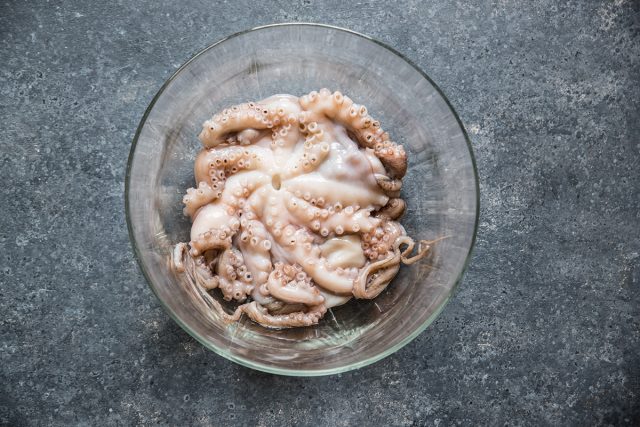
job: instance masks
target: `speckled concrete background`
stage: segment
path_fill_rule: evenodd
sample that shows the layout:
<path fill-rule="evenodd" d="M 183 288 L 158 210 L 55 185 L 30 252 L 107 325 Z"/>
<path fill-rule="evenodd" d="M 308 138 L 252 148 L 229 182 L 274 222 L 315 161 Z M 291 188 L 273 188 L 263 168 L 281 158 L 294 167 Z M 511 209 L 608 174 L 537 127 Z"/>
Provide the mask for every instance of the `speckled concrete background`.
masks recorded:
<path fill-rule="evenodd" d="M 2 425 L 290 425 L 595 425 L 636 425 L 640 424 L 640 2 L 632 0 L 598 1 L 513 0 L 361 2 L 165 1 L 136 2 L 0 2 L 0 420 Z M 146 106 L 166 78 L 194 53 L 228 34 L 257 25 L 286 21 L 324 22 L 367 33 L 391 45 L 420 65 L 443 88 L 468 128 L 476 152 L 481 178 L 481 222 L 474 259 L 462 287 L 436 323 L 407 347 L 373 366 L 338 376 L 310 379 L 278 377 L 248 370 L 204 350 L 169 318 L 147 287 L 130 251 L 124 216 L 124 171 L 132 137 Z"/>

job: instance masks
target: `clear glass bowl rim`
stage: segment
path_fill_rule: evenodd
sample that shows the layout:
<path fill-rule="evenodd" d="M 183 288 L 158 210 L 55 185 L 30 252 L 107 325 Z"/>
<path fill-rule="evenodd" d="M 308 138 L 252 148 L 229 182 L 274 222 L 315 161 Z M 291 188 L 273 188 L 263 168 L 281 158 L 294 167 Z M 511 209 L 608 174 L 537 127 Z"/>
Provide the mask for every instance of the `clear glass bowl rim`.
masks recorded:
<path fill-rule="evenodd" d="M 471 259 L 476 239 L 479 221 L 480 201 L 479 178 L 474 154 L 469 136 L 457 113 L 444 93 L 438 86 L 425 72 L 409 59 L 399 52 L 386 44 L 366 35 L 347 29 L 331 25 L 315 23 L 296 22 L 294 23 L 278 23 L 255 27 L 232 34 L 212 44 L 195 54 L 174 72 L 163 84 L 146 109 L 134 135 L 127 163 L 125 178 L 125 212 L 129 236 L 135 258 L 149 286 L 158 299 L 165 310 L 178 325 L 206 348 L 231 361 L 250 368 L 269 373 L 281 375 L 306 377 L 330 375 L 357 369 L 374 363 L 394 353 L 412 341 L 428 327 L 440 314 L 458 288 Z M 344 32 L 377 44 L 386 49 L 389 53 L 402 59 L 412 67 L 425 79 L 430 83 L 446 103 L 454 116 L 464 136 L 472 164 L 476 191 L 476 206 L 475 219 L 472 240 L 464 264 L 455 281 L 454 285 L 446 298 L 428 319 L 400 342 L 373 356 L 344 366 L 322 370 L 306 370 L 277 368 L 234 355 L 222 348 L 217 347 L 189 327 L 160 297 L 156 291 L 146 269 L 140 249 L 135 241 L 131 219 L 129 201 L 129 192 L 132 164 L 138 140 L 147 119 L 155 104 L 165 90 L 178 75 L 188 68 L 191 63 L 211 49 L 229 40 L 251 32 L 272 28 L 292 26 L 307 27 L 315 27 Z"/>

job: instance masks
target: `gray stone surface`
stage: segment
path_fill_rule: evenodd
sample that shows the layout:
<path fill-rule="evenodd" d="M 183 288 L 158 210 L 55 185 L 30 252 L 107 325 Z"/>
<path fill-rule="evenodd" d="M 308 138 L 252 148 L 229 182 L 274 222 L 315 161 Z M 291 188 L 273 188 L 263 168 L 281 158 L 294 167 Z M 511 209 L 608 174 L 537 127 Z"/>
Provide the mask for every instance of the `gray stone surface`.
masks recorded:
<path fill-rule="evenodd" d="M 0 2 L 0 425 L 129 425 L 133 424 L 240 425 L 366 425 L 639 425 L 640 411 L 640 3 L 633 0 L 598 1 L 512 0 L 360 2 L 159 1 L 133 2 Z M 167 77 L 192 54 L 228 34 L 257 25 L 285 21 L 324 22 L 364 32 L 395 47 L 427 71 L 449 97 L 469 131 L 476 152 L 481 178 L 481 220 L 475 256 L 461 289 L 434 325 L 401 351 L 365 369 L 336 376 L 312 379 L 278 377 L 242 368 L 203 349 L 166 315 L 146 284 L 132 256 L 125 224 L 123 193 L 125 165 L 134 131 L 149 101 Z"/>

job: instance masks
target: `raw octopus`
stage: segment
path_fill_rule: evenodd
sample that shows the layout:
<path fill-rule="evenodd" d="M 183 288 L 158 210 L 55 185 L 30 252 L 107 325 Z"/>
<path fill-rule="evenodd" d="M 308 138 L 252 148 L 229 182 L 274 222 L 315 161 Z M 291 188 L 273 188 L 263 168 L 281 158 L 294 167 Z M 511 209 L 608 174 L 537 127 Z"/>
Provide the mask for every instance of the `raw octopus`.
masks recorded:
<path fill-rule="evenodd" d="M 407 170 L 407 156 L 402 146 L 393 142 L 377 121 L 369 115 L 366 108 L 340 93 L 323 89 L 303 96 L 275 95 L 259 102 L 249 102 L 226 109 L 205 122 L 199 137 L 204 147 L 196 157 L 194 169 L 196 187 L 188 189 L 184 199 L 184 213 L 192 219 L 190 242 L 176 244 L 172 258 L 173 268 L 206 290 L 220 289 L 225 300 L 242 303 L 230 315 L 214 299 L 214 307 L 226 322 L 238 321 L 243 314 L 263 326 L 279 328 L 316 325 L 329 308 L 343 304 L 352 298 L 371 299 L 379 295 L 396 275 L 401 263 L 410 264 L 424 257 L 433 242 L 419 241 L 416 255 L 411 257 L 415 244 L 398 221 L 406 206 L 400 195 L 403 177 Z"/>

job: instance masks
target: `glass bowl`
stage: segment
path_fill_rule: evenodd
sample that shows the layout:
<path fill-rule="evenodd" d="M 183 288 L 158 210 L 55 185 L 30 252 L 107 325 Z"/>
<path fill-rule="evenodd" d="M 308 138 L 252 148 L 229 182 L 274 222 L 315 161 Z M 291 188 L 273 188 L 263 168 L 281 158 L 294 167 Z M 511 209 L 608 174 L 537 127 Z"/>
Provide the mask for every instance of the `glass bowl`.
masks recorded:
<path fill-rule="evenodd" d="M 476 233 L 479 204 L 478 179 L 472 150 L 463 126 L 445 96 L 424 73 L 394 50 L 368 37 L 340 28 L 314 24 L 281 24 L 257 28 L 233 35 L 203 50 L 181 67 L 162 87 L 145 112 L 132 144 L 126 178 L 126 205 L 128 226 L 136 257 L 151 288 L 177 323 L 206 347 L 231 360 L 252 368 L 278 374 L 305 376 L 332 374 L 364 366 L 391 354 L 412 340 L 437 317 L 459 283 L 469 259 Z M 210 309 L 210 298 L 219 298 L 218 291 L 210 295 L 174 274 L 167 266 L 172 245 L 189 239 L 190 221 L 183 216 L 181 199 L 186 189 L 194 185 L 193 162 L 201 146 L 197 137 L 204 121 L 223 108 L 250 100 L 259 100 L 276 93 L 304 94 L 324 87 L 340 91 L 366 107 L 396 142 L 404 144 L 410 165 L 401 190 L 409 208 L 401 221 L 411 237 L 430 240 L 448 236 L 434 246 L 431 256 L 412 266 L 405 266 L 382 294 L 373 300 L 356 300 L 330 310 L 317 326 L 279 330 L 267 329 L 243 317 L 239 323 L 226 325 Z"/>

